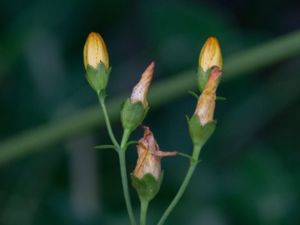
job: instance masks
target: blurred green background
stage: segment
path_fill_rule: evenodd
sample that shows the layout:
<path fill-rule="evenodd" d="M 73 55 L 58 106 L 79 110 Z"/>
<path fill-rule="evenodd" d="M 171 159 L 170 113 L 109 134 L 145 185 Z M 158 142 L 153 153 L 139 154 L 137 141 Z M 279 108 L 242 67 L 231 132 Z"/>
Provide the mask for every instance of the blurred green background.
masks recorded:
<path fill-rule="evenodd" d="M 300 1 L 265 0 L 241 1 L 233 0 L 177 1 L 79 0 L 69 1 L 10 0 L 0 2 L 0 144 L 7 140 L 14 140 L 10 145 L 17 146 L 22 143 L 10 138 L 20 134 L 29 134 L 28 131 L 45 124 L 59 123 L 98 103 L 97 98 L 85 80 L 82 59 L 82 49 L 88 33 L 94 31 L 101 33 L 107 45 L 113 69 L 108 89 L 109 100 L 122 95 L 124 100 L 144 69 L 154 59 L 156 63 L 155 84 L 171 78 L 177 73 L 196 68 L 199 51 L 207 36 L 214 35 L 220 40 L 226 65 L 226 56 L 259 45 L 300 28 Z M 300 57 L 294 57 L 251 72 L 241 73 L 221 84 L 217 94 L 227 97 L 227 101 L 218 101 L 216 116 L 218 123 L 217 130 L 201 154 L 202 161 L 181 203 L 171 215 L 167 224 L 178 225 L 186 224 L 193 225 L 292 225 L 300 223 L 300 154 L 299 150 L 300 78 Z M 96 124 L 66 137 L 61 136 L 55 144 L 45 142 L 45 146 L 27 151 L 20 156 L 0 165 L 0 225 L 108 224 L 112 225 L 128 224 L 121 186 L 117 156 L 110 150 L 95 151 L 92 146 L 110 143 L 105 128 Z M 191 143 L 188 134 L 185 116 L 193 113 L 196 101 L 186 90 L 186 94 L 151 109 L 144 123 L 152 128 L 161 149 L 190 153 Z M 149 224 L 154 224 L 175 194 L 187 168 L 188 160 L 177 157 L 162 160 L 165 176 L 161 192 L 150 205 Z M 128 149 L 128 172 L 133 170 L 136 158 L 135 147 Z M 117 120 L 113 125 L 119 138 L 121 134 L 120 124 Z M 139 139 L 142 134 L 142 129 L 138 129 L 131 139 Z M 138 213 L 138 201 L 133 189 L 134 208 Z M 40 136 L 33 136 L 31 141 L 36 141 Z"/>

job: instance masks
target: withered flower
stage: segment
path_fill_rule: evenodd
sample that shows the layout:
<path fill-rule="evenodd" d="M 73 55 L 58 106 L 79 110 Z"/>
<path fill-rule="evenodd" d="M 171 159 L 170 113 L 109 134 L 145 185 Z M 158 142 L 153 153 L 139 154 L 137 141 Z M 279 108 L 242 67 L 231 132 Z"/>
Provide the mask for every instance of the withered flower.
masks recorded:
<path fill-rule="evenodd" d="M 140 179 L 142 179 L 144 175 L 149 174 L 150 174 L 157 180 L 159 180 L 161 172 L 161 158 L 167 156 L 175 156 L 177 152 L 164 152 L 159 150 L 159 147 L 149 127 L 144 127 L 144 136 L 138 141 L 137 150 L 138 154 L 138 158 L 137 162 L 133 175 Z"/>
<path fill-rule="evenodd" d="M 196 109 L 194 114 L 197 116 L 202 126 L 212 121 L 213 121 L 214 114 L 215 108 L 216 95 L 216 91 L 221 73 L 221 70 L 217 67 L 213 67 L 207 82 L 205 86 L 203 91 L 200 96 L 197 103 Z"/>
<path fill-rule="evenodd" d="M 147 108 L 148 106 L 147 96 L 148 92 L 152 79 L 155 65 L 153 61 L 146 69 L 143 73 L 140 80 L 133 89 L 130 99 L 131 103 L 136 103 L 140 102 L 143 104 L 144 108 Z"/>

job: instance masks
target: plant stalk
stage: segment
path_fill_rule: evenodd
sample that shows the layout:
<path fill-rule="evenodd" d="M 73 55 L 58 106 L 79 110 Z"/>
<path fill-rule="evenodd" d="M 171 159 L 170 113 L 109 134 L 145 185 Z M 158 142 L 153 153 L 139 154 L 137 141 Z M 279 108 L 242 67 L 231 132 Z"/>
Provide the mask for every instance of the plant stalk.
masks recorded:
<path fill-rule="evenodd" d="M 146 225 L 147 215 L 148 208 L 149 204 L 149 201 L 141 200 L 140 199 L 141 205 L 140 220 L 140 225 Z"/>
<path fill-rule="evenodd" d="M 128 181 L 126 165 L 126 146 L 130 135 L 130 131 L 126 129 L 125 128 L 123 135 L 121 143 L 121 145 L 118 150 L 119 161 L 120 167 L 121 179 L 122 183 L 123 191 L 124 196 L 127 210 L 131 225 L 137 225 L 134 215 L 131 200 L 128 185 Z"/>
<path fill-rule="evenodd" d="M 121 178 L 124 197 L 127 210 L 129 218 L 131 225 L 136 225 L 136 223 L 134 215 L 128 187 L 128 181 L 126 165 L 126 154 L 125 156 L 127 143 L 130 135 L 130 131 L 126 129 L 124 131 L 123 136 L 121 141 L 121 145 L 119 145 L 114 135 L 110 122 L 105 103 L 105 95 L 102 93 L 98 93 L 98 98 L 103 112 L 106 125 L 110 138 L 114 145 L 118 153 L 119 159 Z"/>
<path fill-rule="evenodd" d="M 193 153 L 193 155 L 190 161 L 190 165 L 188 170 L 182 183 L 177 193 L 172 201 L 163 214 L 159 221 L 157 225 L 163 225 L 180 200 L 185 192 L 188 185 L 197 166 L 198 162 L 199 155 L 201 150 L 202 146 L 194 146 Z"/>
<path fill-rule="evenodd" d="M 108 133 L 113 144 L 118 148 L 120 147 L 117 141 L 113 132 L 109 118 L 106 107 L 105 100 L 105 96 L 101 93 L 100 92 L 96 95 L 98 95 L 99 102 L 101 106 L 104 116 L 104 118 L 106 125 Z"/>

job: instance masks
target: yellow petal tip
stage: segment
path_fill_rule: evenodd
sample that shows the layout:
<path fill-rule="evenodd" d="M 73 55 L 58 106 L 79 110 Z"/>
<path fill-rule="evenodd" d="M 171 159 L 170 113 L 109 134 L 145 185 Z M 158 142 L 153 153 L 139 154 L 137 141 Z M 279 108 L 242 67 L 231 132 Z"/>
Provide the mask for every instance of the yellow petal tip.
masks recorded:
<path fill-rule="evenodd" d="M 199 67 L 201 67 L 204 72 L 205 72 L 214 66 L 216 66 L 220 68 L 218 69 L 222 69 L 223 64 L 222 61 L 222 55 L 220 45 L 216 37 L 209 37 L 206 41 L 201 50 L 199 57 Z"/>

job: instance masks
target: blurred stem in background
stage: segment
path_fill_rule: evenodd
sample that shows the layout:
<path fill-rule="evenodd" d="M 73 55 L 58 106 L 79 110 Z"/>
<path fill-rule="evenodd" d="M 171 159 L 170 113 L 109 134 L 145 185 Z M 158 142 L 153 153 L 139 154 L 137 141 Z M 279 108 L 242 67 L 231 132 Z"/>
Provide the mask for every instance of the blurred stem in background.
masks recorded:
<path fill-rule="evenodd" d="M 58 143 L 73 136 L 81 134 L 90 130 L 97 126 L 102 126 L 105 122 L 103 117 L 99 117 L 98 107 L 92 107 L 61 121 L 56 121 L 25 132 L 0 143 L 0 166 L 36 151 L 46 150 L 48 146 Z M 296 31 L 251 49 L 237 53 L 232 56 L 225 57 L 225 66 L 223 70 L 226 75 L 223 81 L 229 80 L 239 75 L 251 72 L 272 64 L 295 56 L 300 55 L 300 31 Z M 149 96 L 150 101 L 152 106 L 158 106 L 164 104 L 180 97 L 187 93 L 188 90 L 196 87 L 193 75 L 195 71 L 191 70 L 173 76 L 169 79 L 153 86 Z M 110 101 L 107 106 L 110 110 L 111 119 L 114 121 L 118 118 L 120 106 L 123 101 L 123 96 Z"/>

